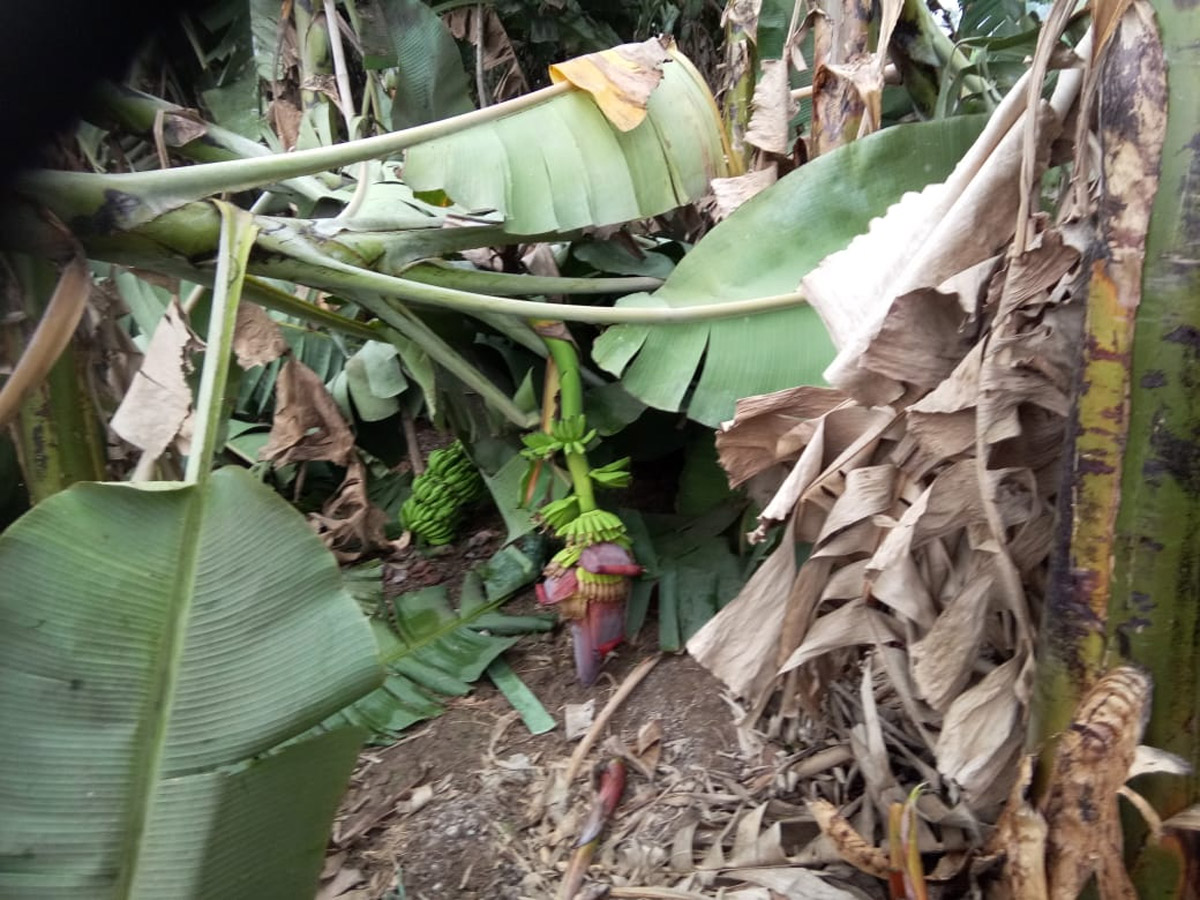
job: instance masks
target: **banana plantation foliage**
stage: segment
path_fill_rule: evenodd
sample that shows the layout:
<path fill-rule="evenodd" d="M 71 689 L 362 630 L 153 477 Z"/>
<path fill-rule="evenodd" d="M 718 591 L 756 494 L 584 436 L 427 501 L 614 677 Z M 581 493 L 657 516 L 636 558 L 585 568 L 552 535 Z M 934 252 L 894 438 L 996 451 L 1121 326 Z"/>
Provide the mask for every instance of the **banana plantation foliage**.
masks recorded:
<path fill-rule="evenodd" d="M 538 802 L 525 887 L 570 898 L 594 880 L 627 897 L 1037 898 L 1200 896 L 1200 614 L 1195 555 L 1200 526 L 1195 389 L 1200 312 L 1196 15 L 1173 0 L 924 3 L 751 0 L 619 3 L 227 0 L 189 13 L 142 51 L 124 83 L 97 85 L 84 121 L 18 179 L 0 217 L 5 314 L 0 326 L 0 745 L 0 896 L 300 898 L 316 893 L 333 818 L 364 742 L 391 743 L 488 674 L 533 735 L 557 723 L 502 656 L 524 636 L 565 624 L 578 681 L 590 686 L 623 642 L 655 628 L 660 651 L 688 653 L 724 685 L 752 777 L 723 819 L 695 811 L 667 837 L 620 822 L 627 778 L 655 779 L 656 763 L 606 743 L 594 803 L 576 780 L 608 715 L 656 662 L 639 666 Z M 441 585 L 399 592 L 386 585 L 389 559 L 436 559 L 493 513 L 504 537 L 453 596 Z M 504 608 L 520 594 L 537 598 L 535 613 Z"/>

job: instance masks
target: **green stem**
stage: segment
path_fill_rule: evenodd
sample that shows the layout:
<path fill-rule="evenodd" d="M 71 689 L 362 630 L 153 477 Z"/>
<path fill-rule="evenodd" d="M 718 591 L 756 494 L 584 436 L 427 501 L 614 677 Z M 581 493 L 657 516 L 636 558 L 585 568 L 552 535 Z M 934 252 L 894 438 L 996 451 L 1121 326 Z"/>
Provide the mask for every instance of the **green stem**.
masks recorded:
<path fill-rule="evenodd" d="M 642 291 L 653 291 L 662 285 L 663 279 L 646 276 L 582 277 L 543 276 L 469 269 L 442 262 L 423 261 L 404 270 L 403 278 L 416 282 L 480 293 L 485 291 L 498 296 L 527 296 L 541 294 L 624 294 Z"/>
<path fill-rule="evenodd" d="M 578 499 L 580 513 L 591 512 L 597 508 L 592 485 L 589 473 L 590 469 L 588 462 L 584 454 L 565 452 L 564 456 L 575 494 Z"/>
<path fill-rule="evenodd" d="M 110 118 L 126 129 L 149 134 L 153 130 L 157 114 L 184 113 L 183 107 L 125 86 L 118 87 L 106 82 L 96 90 L 97 109 L 88 111 L 87 118 L 99 124 Z M 179 147 L 171 148 L 182 156 L 202 163 L 225 162 L 250 158 L 270 157 L 273 153 L 264 145 L 214 124 L 205 122 L 203 135 Z M 284 186 L 306 199 L 314 201 L 330 195 L 329 189 L 314 177 L 306 176 L 279 182 Z"/>
<path fill-rule="evenodd" d="M 454 309 L 469 314 L 488 312 L 557 321 L 570 321 L 600 324 L 661 324 L 737 317 L 797 306 L 804 302 L 803 294 L 797 292 L 752 299 L 686 307 L 603 307 L 518 300 L 422 284 L 407 279 L 376 272 L 336 260 L 297 239 L 278 241 L 275 236 L 264 233 L 259 236 L 259 245 L 270 251 L 313 264 L 315 268 L 307 282 L 312 286 L 327 290 L 369 291 L 415 303 Z"/>
<path fill-rule="evenodd" d="M 583 416 L 583 396 L 578 355 L 573 344 L 569 339 L 544 337 L 547 348 L 559 372 L 559 419 Z M 564 451 L 564 456 L 581 512 L 589 512 L 597 509 L 590 474 L 590 468 L 585 454 Z"/>
<path fill-rule="evenodd" d="M 243 290 L 245 297 L 265 308 L 298 318 L 311 324 L 365 340 L 381 340 L 381 334 L 368 324 L 354 320 L 304 301 L 256 277 L 248 276 L 245 280 Z"/>
<path fill-rule="evenodd" d="M 238 303 L 241 295 L 246 263 L 258 228 L 249 214 L 223 201 L 216 201 L 222 220 L 220 249 L 214 286 L 206 351 L 196 405 L 196 428 L 185 474 L 185 481 L 190 484 L 205 484 L 220 437 L 226 383 L 232 357 L 233 334 Z"/>
<path fill-rule="evenodd" d="M 565 418 L 583 415 L 583 400 L 578 358 L 574 345 L 568 340 L 559 338 L 545 337 L 543 339 L 559 371 L 560 387 L 560 417 Z"/>
<path fill-rule="evenodd" d="M 739 317 L 799 306 L 805 302 L 804 294 L 797 292 L 743 300 L 684 307 L 615 307 L 580 305 L 518 300 L 427 285 L 330 261 L 323 282 L 333 289 L 366 289 L 415 303 L 453 309 L 470 314 L 485 312 L 536 318 L 555 316 L 558 320 L 598 324 L 635 324 L 656 325 Z"/>
<path fill-rule="evenodd" d="M 224 192 L 236 192 L 395 154 L 416 144 L 453 134 L 478 124 L 490 122 L 543 103 L 555 96 L 575 90 L 568 82 L 563 82 L 506 102 L 427 124 L 335 145 L 249 159 L 222 161 L 174 169 L 104 175 L 46 170 L 31 173 L 20 180 L 22 187 L 36 191 L 80 191 L 102 196 L 110 191 L 177 204 Z"/>

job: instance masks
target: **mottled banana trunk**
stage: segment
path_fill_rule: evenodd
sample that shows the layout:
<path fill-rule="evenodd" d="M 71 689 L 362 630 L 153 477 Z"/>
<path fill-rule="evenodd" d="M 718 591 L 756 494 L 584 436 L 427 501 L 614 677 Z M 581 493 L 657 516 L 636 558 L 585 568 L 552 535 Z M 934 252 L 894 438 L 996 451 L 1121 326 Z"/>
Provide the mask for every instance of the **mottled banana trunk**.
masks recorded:
<path fill-rule="evenodd" d="M 725 30 L 724 51 L 725 55 L 724 80 L 719 95 L 723 121 L 733 153 L 740 162 L 741 171 L 748 168 L 753 148 L 744 140 L 752 113 L 752 100 L 756 84 L 759 61 L 756 43 L 749 30 L 737 15 L 740 0 L 728 0 L 724 16 Z"/>
<path fill-rule="evenodd" d="M 1128 440 L 1122 475 L 1108 632 L 1113 650 L 1150 670 L 1156 691 L 1144 743 L 1179 754 L 1193 765 L 1190 778 L 1148 776 L 1140 782 L 1141 791 L 1165 819 L 1200 801 L 1200 576 L 1200 92 L 1200 18 L 1192 6 L 1172 0 L 1151 0 L 1163 44 L 1167 79 L 1166 118 L 1159 189 L 1152 207 L 1133 342 Z M 1131 873 L 1142 897 L 1200 898 L 1200 832 L 1169 829 L 1162 844 L 1126 842 L 1132 850 Z M 1100 114 L 1111 113 L 1123 100 L 1106 96 Z M 1128 79 L 1129 72 L 1113 70 L 1112 82 Z"/>
<path fill-rule="evenodd" d="M 1200 70 L 1200 17 L 1174 0 L 1153 0 L 1133 6 L 1112 41 L 1100 91 L 1099 115 L 1104 173 L 1096 259 L 1092 266 L 1070 476 L 1071 509 L 1064 523 L 1068 546 L 1045 615 L 1031 744 L 1048 744 L 1068 723 L 1079 698 L 1102 672 L 1127 660 L 1148 670 L 1155 680 L 1152 713 L 1143 742 L 1183 756 L 1193 767 L 1192 777 L 1147 775 L 1135 784 L 1165 820 L 1200 801 L 1200 659 L 1200 97 L 1194 89 Z M 1149 840 L 1137 815 L 1126 816 L 1126 862 L 1141 897 L 1200 898 L 1200 833 L 1168 825 L 1162 841 Z"/>

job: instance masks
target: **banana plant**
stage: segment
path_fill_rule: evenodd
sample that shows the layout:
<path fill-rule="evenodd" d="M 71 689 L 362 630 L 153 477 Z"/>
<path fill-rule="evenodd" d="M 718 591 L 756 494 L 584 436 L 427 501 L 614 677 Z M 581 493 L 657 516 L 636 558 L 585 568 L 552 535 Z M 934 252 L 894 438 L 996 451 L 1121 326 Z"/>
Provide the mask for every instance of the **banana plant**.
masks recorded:
<path fill-rule="evenodd" d="M 1105 106 L 1121 113 L 1103 117 L 1104 171 L 1100 221 L 1101 253 L 1091 266 L 1079 391 L 1074 410 L 1070 506 L 1062 531 L 1062 582 L 1046 611 L 1031 740 L 1053 745 L 1059 732 L 1070 725 L 1072 708 L 1107 668 L 1128 661 L 1140 667 L 1138 676 L 1154 686 L 1144 741 L 1180 756 L 1191 768 L 1191 778 L 1166 777 L 1165 768 L 1140 780 L 1139 790 L 1165 820 L 1161 838 L 1134 817 L 1124 821 L 1126 854 L 1133 890 L 1141 896 L 1194 897 L 1200 880 L 1200 835 L 1194 821 L 1200 798 L 1200 740 L 1194 727 L 1200 705 L 1200 615 L 1196 606 L 1191 551 L 1200 516 L 1193 465 L 1198 420 L 1194 397 L 1195 335 L 1200 332 L 1194 260 L 1200 240 L 1194 227 L 1197 205 L 1194 190 L 1200 115 L 1197 99 L 1174 74 L 1200 63 L 1197 22 L 1173 4 L 1157 1 L 1095 14 L 1098 32 L 1112 40 L 1095 51 L 1095 58 L 1109 54 L 1101 75 Z M 1132 168 L 1120 164 L 1124 158 L 1138 161 Z"/>

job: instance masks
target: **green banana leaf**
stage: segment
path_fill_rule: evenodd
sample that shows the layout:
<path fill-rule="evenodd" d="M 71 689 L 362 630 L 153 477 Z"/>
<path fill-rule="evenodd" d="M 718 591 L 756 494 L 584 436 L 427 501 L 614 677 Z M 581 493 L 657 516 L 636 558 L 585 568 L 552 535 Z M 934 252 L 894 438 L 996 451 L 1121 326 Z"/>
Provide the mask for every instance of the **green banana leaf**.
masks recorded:
<path fill-rule="evenodd" d="M 723 535 L 741 515 L 744 504 L 732 501 L 717 506 L 701 516 L 690 518 L 674 515 L 644 515 L 634 510 L 622 509 L 620 515 L 630 532 L 635 557 L 645 568 L 643 575 L 635 580 L 626 611 L 626 634 L 635 635 L 645 623 L 651 593 L 657 592 L 659 645 L 664 652 L 679 652 L 692 635 L 720 609 L 736 596 L 749 574 L 748 566 L 731 550 L 729 541 Z"/>
<path fill-rule="evenodd" d="M 665 62 L 662 80 L 650 96 L 645 120 L 629 132 L 620 132 L 606 118 L 587 93 L 574 90 L 523 111 L 409 148 L 403 178 L 415 191 L 441 191 L 465 208 L 497 211 L 503 215 L 506 233 L 537 234 L 614 224 L 657 215 L 700 198 L 707 192 L 710 178 L 727 174 L 720 122 L 714 101 L 696 70 L 684 61 Z"/>
<path fill-rule="evenodd" d="M 296 899 L 313 893 L 332 816 L 365 733 L 352 727 L 297 741 L 297 737 L 379 684 L 380 669 L 367 623 L 342 586 L 335 562 L 297 512 L 241 469 L 215 471 L 205 486 L 79 484 L 42 502 L 0 536 L 0 752 L 6 762 L 0 770 L 0 897 Z"/>
<path fill-rule="evenodd" d="M 383 740 L 391 740 L 412 724 L 442 714 L 444 697 L 466 695 L 492 662 L 517 641 L 517 634 L 550 630 L 553 626 L 553 616 L 510 616 L 496 611 L 518 585 L 529 583 L 538 571 L 531 563 L 521 575 L 507 577 L 508 587 L 492 600 L 485 600 L 483 585 L 478 572 L 469 572 L 463 586 L 459 611 L 452 609 L 445 584 L 399 595 L 388 604 L 386 619 L 372 622 L 380 654 L 388 673 L 383 686 L 352 706 L 338 712 L 324 723 L 324 728 L 336 728 L 349 723 L 368 728 Z"/>
<path fill-rule="evenodd" d="M 395 69 L 400 86 L 391 105 L 391 127 L 397 130 L 470 111 L 475 108 L 469 96 L 468 83 L 458 45 L 441 19 L 422 0 L 359 0 L 359 35 L 362 45 L 364 67 L 368 69 Z"/>
<path fill-rule="evenodd" d="M 801 279 L 826 256 L 841 249 L 905 193 L 945 179 L 983 127 L 984 117 L 962 117 L 948 120 L 889 128 L 807 163 L 746 203 L 707 235 L 678 264 L 661 288 L 650 294 L 634 294 L 619 300 L 617 306 L 686 307 L 795 292 Z M 822 384 L 822 373 L 833 357 L 833 348 L 815 309 L 803 305 L 740 319 L 651 326 L 621 325 L 607 329 L 592 349 L 596 363 L 619 378 L 627 391 L 650 406 L 668 410 L 685 410 L 690 418 L 714 427 L 732 416 L 737 399 L 803 384 Z"/>

